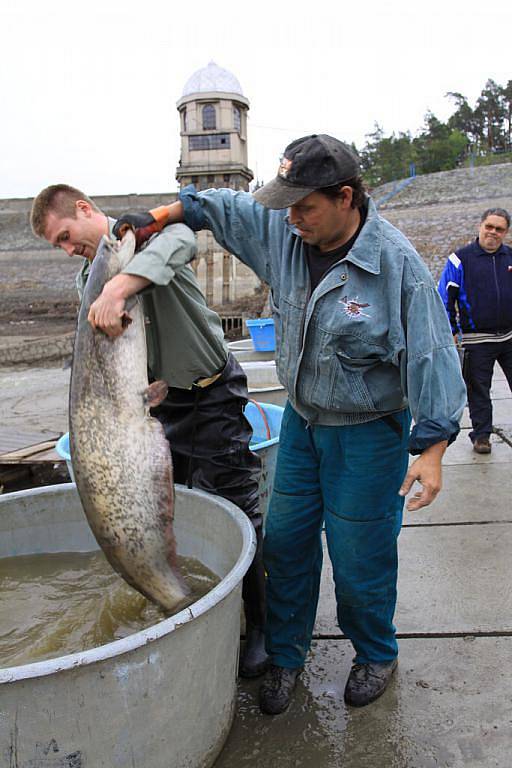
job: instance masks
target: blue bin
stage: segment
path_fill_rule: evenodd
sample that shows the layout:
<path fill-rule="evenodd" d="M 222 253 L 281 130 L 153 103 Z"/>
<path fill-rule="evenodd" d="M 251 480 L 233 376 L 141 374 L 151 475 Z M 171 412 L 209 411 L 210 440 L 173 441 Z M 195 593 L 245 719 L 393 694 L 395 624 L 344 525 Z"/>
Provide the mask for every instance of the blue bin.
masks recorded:
<path fill-rule="evenodd" d="M 265 517 L 273 486 L 281 422 L 284 408 L 278 405 L 249 401 L 245 409 L 245 414 L 253 429 L 253 437 L 251 443 L 251 450 L 257 453 L 261 459 L 262 467 L 259 492 L 261 512 Z M 74 477 L 70 454 L 69 439 L 69 433 L 65 433 L 58 441 L 56 445 L 56 451 L 66 462 L 71 480 L 74 481 Z M 260 407 L 263 411 L 265 416 L 261 413 Z"/>
<path fill-rule="evenodd" d="M 270 499 L 272 493 L 276 466 L 280 429 L 284 408 L 278 405 L 266 403 L 255 403 L 255 401 L 249 401 L 245 409 L 245 414 L 253 429 L 253 437 L 250 448 L 261 458 L 261 471 L 259 487 L 259 508 L 264 520 L 266 516 Z M 262 409 L 265 414 L 264 418 L 258 406 Z"/>
<path fill-rule="evenodd" d="M 59 456 L 66 461 L 67 468 L 71 479 L 74 483 L 75 480 L 71 461 L 69 441 L 69 433 L 66 433 L 60 437 L 55 446 L 55 449 Z"/>
<path fill-rule="evenodd" d="M 246 324 L 250 333 L 253 345 L 255 351 L 275 351 L 275 337 L 274 320 L 271 318 L 262 318 L 258 319 L 247 320 Z"/>

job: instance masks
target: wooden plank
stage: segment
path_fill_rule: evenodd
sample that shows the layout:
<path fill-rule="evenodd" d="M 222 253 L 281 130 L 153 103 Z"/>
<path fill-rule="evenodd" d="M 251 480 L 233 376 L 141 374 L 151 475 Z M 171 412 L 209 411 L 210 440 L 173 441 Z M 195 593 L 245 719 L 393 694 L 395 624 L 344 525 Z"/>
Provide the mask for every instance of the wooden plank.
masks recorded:
<path fill-rule="evenodd" d="M 8 464 L 21 462 L 28 459 L 33 460 L 37 455 L 55 448 L 56 440 L 51 440 L 49 441 L 45 441 L 34 445 L 26 446 L 20 449 L 6 453 L 0 454 L 0 463 Z"/>
<path fill-rule="evenodd" d="M 0 455 L 21 449 L 27 446 L 36 445 L 42 442 L 53 440 L 57 440 L 61 435 L 57 433 L 39 432 L 9 428 L 0 430 Z"/>

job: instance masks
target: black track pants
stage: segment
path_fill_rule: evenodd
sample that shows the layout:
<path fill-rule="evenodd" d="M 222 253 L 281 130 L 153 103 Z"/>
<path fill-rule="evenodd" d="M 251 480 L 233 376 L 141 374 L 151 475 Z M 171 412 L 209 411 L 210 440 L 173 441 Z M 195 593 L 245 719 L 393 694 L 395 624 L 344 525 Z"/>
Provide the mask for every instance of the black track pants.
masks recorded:
<path fill-rule="evenodd" d="M 468 402 L 473 429 L 469 437 L 474 441 L 478 438 L 489 437 L 492 431 L 492 405 L 490 393 L 493 372 L 495 363 L 498 362 L 504 373 L 512 390 L 512 341 L 504 342 L 488 342 L 467 346 L 465 353 L 464 375 L 468 392 Z"/>

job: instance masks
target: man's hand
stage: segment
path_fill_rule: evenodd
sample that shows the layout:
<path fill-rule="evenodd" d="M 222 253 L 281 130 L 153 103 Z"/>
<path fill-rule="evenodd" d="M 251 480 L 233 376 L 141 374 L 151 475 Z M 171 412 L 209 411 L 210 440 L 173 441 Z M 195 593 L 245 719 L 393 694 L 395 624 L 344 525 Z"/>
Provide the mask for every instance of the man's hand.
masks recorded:
<path fill-rule="evenodd" d="M 409 500 L 406 507 L 410 511 L 414 511 L 429 505 L 436 497 L 442 486 L 442 477 L 441 460 L 447 446 L 447 441 L 442 441 L 426 449 L 413 463 L 410 467 L 398 494 L 404 496 L 409 492 L 413 484 L 416 479 L 422 486 L 422 490 L 414 494 Z"/>
<path fill-rule="evenodd" d="M 131 321 L 125 309 L 126 299 L 138 292 L 150 284 L 149 280 L 141 276 L 120 273 L 106 283 L 100 296 L 94 301 L 89 310 L 88 321 L 94 329 L 99 329 L 112 338 L 120 336 Z"/>
<path fill-rule="evenodd" d="M 113 232 L 116 238 L 121 239 L 129 228 L 135 233 L 137 247 L 139 247 L 154 234 L 160 232 L 167 223 L 169 216 L 168 206 L 161 206 L 146 213 L 127 213 L 122 215 L 117 221 L 113 228 Z"/>

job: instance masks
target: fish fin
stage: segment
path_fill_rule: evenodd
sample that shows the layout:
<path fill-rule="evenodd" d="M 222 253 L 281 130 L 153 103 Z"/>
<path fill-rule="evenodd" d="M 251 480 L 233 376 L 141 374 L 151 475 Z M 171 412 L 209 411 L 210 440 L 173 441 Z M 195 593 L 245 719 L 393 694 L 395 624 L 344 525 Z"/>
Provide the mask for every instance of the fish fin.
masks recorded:
<path fill-rule="evenodd" d="M 162 380 L 158 380 L 151 383 L 143 393 L 144 401 L 149 407 L 155 407 L 161 403 L 166 397 L 168 390 L 168 386 L 166 382 Z"/>
<path fill-rule="evenodd" d="M 128 313 L 127 312 L 123 312 L 121 316 L 121 324 L 123 329 L 125 329 L 132 323 L 132 319 Z"/>

